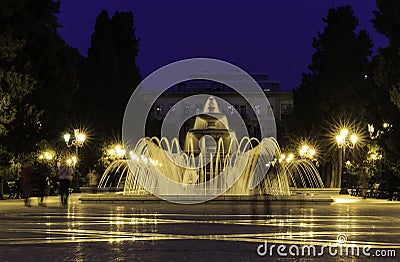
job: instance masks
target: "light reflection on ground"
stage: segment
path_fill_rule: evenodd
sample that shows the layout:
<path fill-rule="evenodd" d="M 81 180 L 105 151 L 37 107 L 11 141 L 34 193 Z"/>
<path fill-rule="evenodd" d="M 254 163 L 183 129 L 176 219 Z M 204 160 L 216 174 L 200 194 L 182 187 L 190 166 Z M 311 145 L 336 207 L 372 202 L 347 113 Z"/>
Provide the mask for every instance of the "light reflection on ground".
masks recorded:
<path fill-rule="evenodd" d="M 380 203 L 366 203 L 298 206 L 298 205 L 275 204 L 271 205 L 255 204 L 234 205 L 214 204 L 191 205 L 187 206 L 166 203 L 162 204 L 81 204 L 73 198 L 67 210 L 58 206 L 57 199 L 49 199 L 49 207 L 24 207 L 21 200 L 6 201 L 0 202 L 0 260 L 51 260 L 55 259 L 73 261 L 102 260 L 156 260 L 169 261 L 178 260 L 215 261 L 228 259 L 232 261 L 264 260 L 268 259 L 258 257 L 256 251 L 257 246 L 265 241 L 277 244 L 304 244 L 320 246 L 335 242 L 338 234 L 346 234 L 349 244 L 370 245 L 375 248 L 400 249 L 400 204 Z M 297 258 L 280 258 L 281 261 L 293 261 Z M 355 261 L 350 259 L 329 258 L 334 260 Z"/>

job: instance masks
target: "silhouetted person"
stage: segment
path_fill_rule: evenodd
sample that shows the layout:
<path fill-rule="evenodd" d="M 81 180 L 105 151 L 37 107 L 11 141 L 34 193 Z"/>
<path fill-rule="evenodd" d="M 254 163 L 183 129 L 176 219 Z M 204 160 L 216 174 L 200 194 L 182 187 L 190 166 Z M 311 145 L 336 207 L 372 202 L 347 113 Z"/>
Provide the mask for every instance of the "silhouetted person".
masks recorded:
<path fill-rule="evenodd" d="M 23 194 L 22 195 L 21 182 L 21 177 L 16 180 L 15 180 L 14 184 L 10 189 L 10 194 L 8 198 L 10 199 L 14 198 L 17 199 L 22 198 Z"/>
<path fill-rule="evenodd" d="M 30 203 L 30 198 L 32 191 L 34 180 L 34 170 L 31 163 L 27 162 L 23 164 L 22 171 L 21 181 L 24 195 L 25 201 L 25 206 L 31 206 Z"/>
<path fill-rule="evenodd" d="M 66 164 L 61 163 L 59 164 L 58 173 L 60 184 L 60 190 L 61 204 L 64 208 L 65 207 L 68 205 L 68 200 L 70 184 L 70 180 L 69 180 L 72 173 L 72 169 L 71 167 L 66 165 Z"/>
<path fill-rule="evenodd" d="M 43 162 L 38 164 L 36 172 L 37 178 L 37 183 L 39 191 L 39 195 L 38 204 L 40 206 L 46 206 L 45 201 L 45 199 L 48 193 L 48 176 L 47 176 L 49 173 L 50 172 L 48 166 Z"/>

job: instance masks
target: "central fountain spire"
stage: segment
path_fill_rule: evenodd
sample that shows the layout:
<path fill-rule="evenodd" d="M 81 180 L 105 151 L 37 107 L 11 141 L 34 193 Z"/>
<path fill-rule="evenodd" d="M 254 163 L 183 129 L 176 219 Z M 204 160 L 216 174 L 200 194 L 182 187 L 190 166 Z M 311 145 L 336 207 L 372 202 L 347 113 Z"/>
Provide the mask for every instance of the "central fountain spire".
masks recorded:
<path fill-rule="evenodd" d="M 229 129 L 228 119 L 225 114 L 220 111 L 217 101 L 214 97 L 210 96 L 205 102 L 202 113 L 196 116 L 194 126 L 186 135 L 185 144 L 185 153 L 197 156 L 202 153 L 209 164 L 208 164 L 206 168 L 199 173 L 197 182 L 205 182 L 215 177 L 225 166 L 225 161 L 221 161 L 229 151 L 229 147 L 233 138 L 236 137 L 235 132 Z M 214 138 L 215 143 L 209 141 Z M 216 153 L 213 157 L 208 155 Z"/>
<path fill-rule="evenodd" d="M 202 132 L 198 130 L 214 130 L 227 131 L 234 132 L 231 130 L 229 130 L 229 126 L 228 121 L 226 115 L 221 112 L 219 108 L 218 104 L 215 98 L 211 96 L 206 101 L 204 105 L 202 114 L 196 116 L 194 127 L 190 130 L 188 134 L 191 132 Z M 187 136 L 186 140 L 189 138 Z"/>
<path fill-rule="evenodd" d="M 209 97 L 206 102 L 204 106 L 203 112 L 206 113 L 220 113 L 220 111 L 217 103 L 214 97 Z"/>

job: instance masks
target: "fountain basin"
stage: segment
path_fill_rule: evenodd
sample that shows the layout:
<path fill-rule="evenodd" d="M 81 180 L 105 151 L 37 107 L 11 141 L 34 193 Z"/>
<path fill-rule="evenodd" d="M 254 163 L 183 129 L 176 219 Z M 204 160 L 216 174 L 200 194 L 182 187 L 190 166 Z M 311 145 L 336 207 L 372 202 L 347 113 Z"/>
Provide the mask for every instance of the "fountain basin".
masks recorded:
<path fill-rule="evenodd" d="M 204 203 L 209 204 L 243 204 L 247 203 L 262 204 L 283 204 L 281 203 L 290 204 L 329 204 L 333 202 L 333 200 L 330 196 L 322 195 L 294 194 L 296 195 L 281 196 L 279 195 L 240 195 L 222 195 L 215 198 L 216 199 L 208 200 L 210 198 L 204 195 Z M 84 195 L 79 198 L 82 203 L 118 203 L 125 204 L 146 203 L 150 204 L 159 203 L 161 204 L 169 202 L 153 195 L 131 195 L 113 194 L 96 194 Z M 198 195 L 193 196 L 187 195 L 168 195 L 168 199 L 180 201 L 185 201 L 202 200 Z"/>

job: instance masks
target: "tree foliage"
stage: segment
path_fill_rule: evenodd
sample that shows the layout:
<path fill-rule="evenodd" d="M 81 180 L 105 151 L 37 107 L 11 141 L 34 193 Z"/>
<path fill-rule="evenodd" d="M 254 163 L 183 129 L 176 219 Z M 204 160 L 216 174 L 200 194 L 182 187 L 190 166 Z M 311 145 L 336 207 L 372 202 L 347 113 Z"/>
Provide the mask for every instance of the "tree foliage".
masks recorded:
<path fill-rule="evenodd" d="M 380 88 L 390 91 L 392 101 L 398 108 L 400 111 L 400 33 L 400 2 L 396 0 L 377 0 L 378 11 L 374 11 L 375 18 L 373 21 L 374 26 L 377 30 L 379 32 L 388 38 L 390 44 L 385 48 L 381 48 L 379 51 L 379 61 L 378 66 L 375 72 L 375 81 Z"/>
<path fill-rule="evenodd" d="M 141 80 L 136 62 L 136 58 L 138 54 L 138 40 L 135 35 L 134 21 L 132 12 L 116 12 L 111 19 L 106 11 L 102 11 L 97 17 L 94 32 L 91 38 L 91 45 L 88 51 L 88 56 L 83 78 L 80 95 L 81 103 L 81 118 L 85 122 L 90 122 L 93 132 L 99 135 L 105 136 L 109 139 L 118 138 L 121 130 L 123 114 L 127 103 L 132 93 Z"/>
<path fill-rule="evenodd" d="M 59 26 L 56 15 L 60 6 L 60 1 L 46 0 L 29 1 L 21 0 L 11 0 L 7 1 L 0 1 L 0 137 L 0 162 L 4 167 L 2 173 L 11 176 L 16 176 L 16 168 L 25 157 L 32 158 L 35 153 L 38 142 L 45 138 L 51 141 L 58 140 L 61 131 L 72 115 L 72 96 L 79 86 L 78 73 L 83 61 L 82 57 L 76 49 L 69 47 L 57 33 Z"/>
<path fill-rule="evenodd" d="M 14 64 L 16 58 L 24 44 L 24 41 L 18 40 L 13 38 L 8 34 L 5 33 L 0 35 L 0 164 L 3 166 L 8 166 L 13 158 L 13 149 L 10 145 L 9 140 L 13 140 L 13 135 L 18 128 L 25 126 L 25 127 L 36 126 L 40 113 L 35 106 L 31 104 L 29 98 L 33 91 L 36 83 L 34 79 L 27 73 L 23 71 L 18 71 Z M 20 148 L 19 152 L 29 149 L 29 143 Z M 10 174 L 9 171 L 14 171 L 13 169 L 1 168 L 2 172 Z M 26 135 L 18 142 L 22 145 L 27 137 Z M 31 130 L 32 133 L 38 130 Z"/>
<path fill-rule="evenodd" d="M 102 139 L 110 140 L 119 136 L 125 107 L 132 93 L 141 80 L 136 62 L 138 51 L 138 40 L 135 35 L 134 19 L 132 12 L 116 12 L 111 19 L 105 11 L 100 13 L 97 19 L 87 60 L 83 58 L 77 50 L 67 45 L 57 32 L 60 27 L 56 15 L 59 11 L 61 1 L 49 0 L 26 1 L 22 0 L 0 1 L 0 140 L 1 144 L 0 153 L 1 162 L 4 164 L 12 159 L 19 159 L 30 152 L 34 152 L 39 141 L 46 139 L 52 144 L 59 140 L 60 132 L 87 125 L 94 143 L 85 146 L 90 152 L 90 156 L 95 157 Z M 98 159 L 88 159 L 87 164 L 94 163 Z"/>
<path fill-rule="evenodd" d="M 82 58 L 77 50 L 68 46 L 58 34 L 57 30 L 60 26 L 55 15 L 59 12 L 60 2 L 51 0 L 26 1 L 22 0 L 0 1 L 0 32 L 5 32 L 9 34 L 14 38 L 23 40 L 24 44 L 13 61 L 13 65 L 17 71 L 26 71 L 29 64 L 29 73 L 36 81 L 35 89 L 30 95 L 32 103 L 44 111 L 34 130 L 40 129 L 40 133 L 33 139 L 38 141 L 43 138 L 51 139 L 59 136 L 59 132 L 71 117 L 72 113 L 72 96 L 79 86 L 78 77 L 78 73 L 82 63 Z M 13 137 L 22 137 L 32 129 L 19 128 Z"/>
<path fill-rule="evenodd" d="M 90 148 L 90 158 L 86 159 L 89 166 L 95 164 L 101 155 L 104 141 L 120 141 L 123 116 L 128 101 L 134 90 L 141 81 L 139 70 L 136 64 L 136 58 L 139 52 L 138 45 L 138 40 L 135 35 L 134 19 L 132 12 L 116 12 L 111 19 L 106 11 L 103 11 L 97 16 L 94 31 L 91 37 L 91 45 L 88 51 L 88 56 L 81 75 L 81 84 L 79 90 L 74 97 L 77 109 L 76 116 L 77 121 L 88 128 L 92 137 Z"/>
<path fill-rule="evenodd" d="M 31 95 L 34 90 L 35 80 L 27 73 L 18 71 L 14 64 L 16 58 L 18 53 L 24 45 L 24 41 L 14 39 L 8 34 L 2 34 L 0 37 L 0 98 L 0 141 L 2 141 L 2 145 L 4 145 L 4 137 L 13 132 L 18 127 L 18 123 L 21 123 L 26 126 L 35 125 L 40 115 L 35 106 L 29 102 L 29 95 Z"/>
<path fill-rule="evenodd" d="M 310 137 L 319 142 L 319 148 L 321 160 L 321 172 L 325 179 L 326 185 L 337 186 L 337 180 L 333 180 L 333 174 L 337 175 L 341 168 L 333 164 L 339 162 L 337 151 L 330 151 L 337 148 L 332 144 L 334 140 L 333 128 L 338 128 L 336 125 L 355 121 L 366 125 L 372 113 L 377 110 L 374 101 L 375 93 L 371 76 L 372 72 L 372 65 L 370 61 L 373 45 L 368 33 L 364 30 L 356 31 L 358 20 L 350 6 L 344 6 L 330 9 L 327 16 L 322 19 L 326 26 L 322 32 L 318 32 L 317 36 L 313 40 L 314 53 L 312 58 L 312 62 L 309 66 L 309 72 L 303 74 L 301 84 L 294 92 L 294 111 L 288 125 L 292 134 Z"/>
<path fill-rule="evenodd" d="M 331 120 L 342 116 L 351 115 L 366 118 L 371 110 L 371 98 L 368 94 L 371 90 L 371 83 L 369 79 L 371 68 L 369 61 L 372 45 L 371 39 L 365 30 L 355 32 L 358 22 L 350 5 L 345 7 L 331 8 L 326 18 L 322 18 L 326 25 L 323 32 L 319 32 L 317 37 L 313 41 L 313 46 L 316 50 L 312 58 L 312 63 L 309 67 L 309 72 L 303 74 L 301 85 L 294 92 L 294 115 L 292 123 L 296 130 L 306 133 L 319 133 L 324 130 Z"/>
<path fill-rule="evenodd" d="M 380 119 L 393 125 L 391 132 L 385 134 L 380 140 L 380 145 L 384 148 L 386 161 L 397 162 L 400 156 L 400 138 L 398 135 L 400 128 L 398 124 L 400 120 L 400 34 L 400 2 L 393 0 L 377 0 L 378 11 L 374 11 L 375 17 L 373 21 L 374 27 L 389 40 L 387 47 L 379 49 L 379 55 L 375 58 L 374 65 L 375 63 L 374 79 L 377 86 L 377 92 L 379 92 L 379 100 L 377 104 L 380 112 Z"/>

